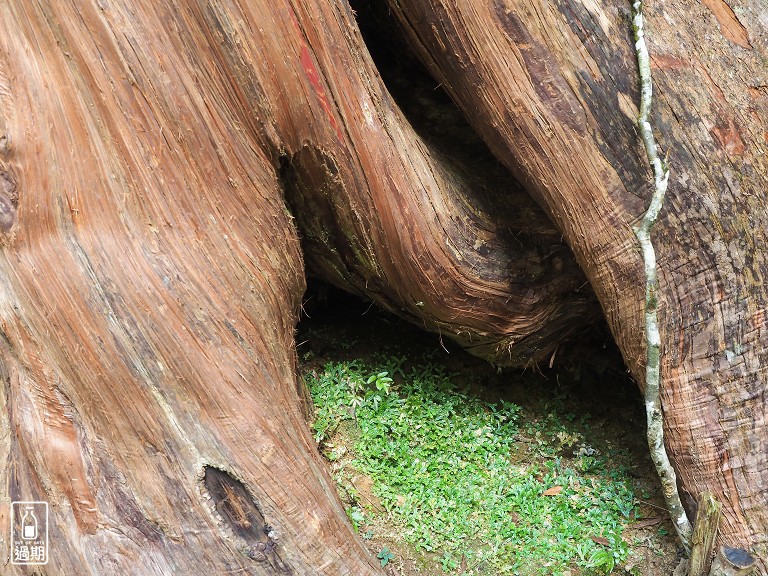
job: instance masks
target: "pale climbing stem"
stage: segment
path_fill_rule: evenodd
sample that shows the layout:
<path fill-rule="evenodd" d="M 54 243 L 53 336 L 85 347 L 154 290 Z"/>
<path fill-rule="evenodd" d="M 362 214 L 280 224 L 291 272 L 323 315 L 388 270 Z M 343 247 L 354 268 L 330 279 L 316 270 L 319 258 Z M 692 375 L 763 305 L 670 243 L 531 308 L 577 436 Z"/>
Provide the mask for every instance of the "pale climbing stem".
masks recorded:
<path fill-rule="evenodd" d="M 678 536 L 686 552 L 690 552 L 691 524 L 682 505 L 677 487 L 676 474 L 669 460 L 664 443 L 663 416 L 660 399 L 660 339 L 657 312 L 657 301 L 658 283 L 655 252 L 651 239 L 651 231 L 661 210 L 669 179 L 669 167 L 659 156 L 650 118 L 652 99 L 652 85 L 649 55 L 644 36 L 642 4 L 639 0 L 633 3 L 633 26 L 641 89 L 640 112 L 637 123 L 641 134 L 649 164 L 653 170 L 654 190 L 650 204 L 640 223 L 633 228 L 642 252 L 645 276 L 645 316 L 646 362 L 645 398 L 647 418 L 647 436 L 651 455 L 661 482 L 664 498 Z"/>

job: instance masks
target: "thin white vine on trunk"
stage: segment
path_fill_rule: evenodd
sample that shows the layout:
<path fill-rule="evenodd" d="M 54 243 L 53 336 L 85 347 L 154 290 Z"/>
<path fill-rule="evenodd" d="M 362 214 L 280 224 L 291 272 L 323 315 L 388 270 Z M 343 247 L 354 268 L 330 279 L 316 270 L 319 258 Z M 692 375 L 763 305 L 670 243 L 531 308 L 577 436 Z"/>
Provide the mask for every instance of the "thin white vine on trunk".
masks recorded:
<path fill-rule="evenodd" d="M 633 27 L 641 88 L 640 111 L 638 122 L 648 160 L 654 175 L 654 191 L 650 204 L 639 225 L 632 227 L 642 251 L 645 276 L 646 381 L 645 386 L 645 398 L 647 418 L 647 433 L 650 452 L 660 479 L 665 500 L 679 538 L 686 552 L 690 552 L 691 524 L 682 505 L 678 491 L 675 472 L 671 465 L 664 445 L 663 428 L 663 418 L 659 396 L 660 382 L 660 339 L 657 314 L 657 301 L 658 283 L 655 252 L 651 239 L 651 231 L 661 209 L 669 180 L 669 169 L 666 163 L 660 159 L 650 120 L 650 112 L 652 100 L 652 86 L 649 55 L 644 37 L 642 3 L 638 0 L 633 3 Z"/>

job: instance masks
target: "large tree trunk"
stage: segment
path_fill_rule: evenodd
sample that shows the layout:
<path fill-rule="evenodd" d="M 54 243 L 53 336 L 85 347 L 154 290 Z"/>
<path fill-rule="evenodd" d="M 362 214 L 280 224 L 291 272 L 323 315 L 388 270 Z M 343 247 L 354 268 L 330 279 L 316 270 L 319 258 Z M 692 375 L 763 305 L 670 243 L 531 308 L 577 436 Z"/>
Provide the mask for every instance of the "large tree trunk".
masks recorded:
<path fill-rule="evenodd" d="M 657 104 L 652 118 L 672 167 L 672 180 L 660 221 L 655 230 L 662 305 L 662 392 L 668 447 L 690 509 L 707 489 L 724 504 L 719 539 L 723 544 L 754 550 L 764 573 L 768 568 L 768 440 L 766 388 L 766 235 L 768 216 L 766 209 L 768 118 L 768 39 L 765 6 L 760 2 L 743 2 L 734 10 L 723 0 L 709 0 L 700 5 L 672 0 L 649 3 L 646 9 Z M 496 0 L 469 2 L 391 0 L 387 2 L 419 54 L 496 154 L 538 199 L 565 236 L 595 290 L 626 361 L 639 383 L 644 382 L 642 313 L 644 273 L 632 230 L 650 201 L 652 181 L 635 128 L 638 81 L 626 2 L 608 1 L 597 4 L 574 1 Z"/>
<path fill-rule="evenodd" d="M 649 198 L 647 170 L 632 125 L 638 84 L 623 5 L 492 1 L 478 3 L 390 2 L 414 47 L 495 154 L 538 201 L 555 224 L 514 183 L 460 159 L 415 131 L 391 99 L 368 55 L 348 4 L 257 0 L 249 2 L 16 2 L 1 4 L 0 104 L 1 360 L 4 388 L 0 448 L 7 465 L 0 483 L 0 530 L 8 534 L 10 500 L 45 500 L 51 503 L 51 574 L 180 574 L 217 573 L 374 574 L 377 569 L 352 532 L 305 425 L 292 336 L 304 283 L 299 240 L 286 200 L 295 216 L 313 272 L 458 342 L 495 363 L 521 365 L 549 357 L 562 339 L 595 321 L 597 301 L 584 284 L 589 278 L 630 367 L 642 382 L 641 263 L 630 228 Z M 661 47 L 660 35 L 718 26 L 716 20 L 672 2 L 666 18 L 651 12 L 651 47 L 664 100 L 656 119 L 678 176 L 657 232 L 665 309 L 665 409 L 671 453 L 692 499 L 706 488 L 724 502 L 723 544 L 749 546 L 765 562 L 768 506 L 760 490 L 768 479 L 761 341 L 765 341 L 762 243 L 765 234 L 763 133 L 749 128 L 765 117 L 765 38 L 731 23 L 726 29 L 747 47 L 730 47 L 724 39 L 696 61 L 684 58 L 685 38 Z M 736 17 L 712 0 L 718 18 Z M 728 74 L 738 56 L 741 79 Z"/>
<path fill-rule="evenodd" d="M 293 333 L 304 285 L 299 242 L 276 177 L 277 149 L 274 118 L 291 111 L 311 111 L 298 96 L 269 111 L 281 95 L 274 78 L 263 93 L 245 59 L 277 61 L 294 48 L 298 64 L 302 40 L 286 6 L 280 5 L 263 35 L 285 33 L 293 44 L 254 35 L 264 23 L 266 5 L 252 4 L 242 16 L 232 6 L 157 2 L 35 4 L 25 1 L 0 4 L 2 59 L 0 78 L 3 142 L 2 169 L 2 359 L 2 535 L 8 535 L 10 500 L 41 500 L 51 504 L 49 574 L 373 574 L 378 571 L 351 529 L 307 427 L 297 390 Z M 271 52 L 235 51 L 236 34 L 271 47 Z M 27 573 L 23 568 L 6 565 L 2 574 Z M 254 30 L 234 32 L 238 22 Z"/>

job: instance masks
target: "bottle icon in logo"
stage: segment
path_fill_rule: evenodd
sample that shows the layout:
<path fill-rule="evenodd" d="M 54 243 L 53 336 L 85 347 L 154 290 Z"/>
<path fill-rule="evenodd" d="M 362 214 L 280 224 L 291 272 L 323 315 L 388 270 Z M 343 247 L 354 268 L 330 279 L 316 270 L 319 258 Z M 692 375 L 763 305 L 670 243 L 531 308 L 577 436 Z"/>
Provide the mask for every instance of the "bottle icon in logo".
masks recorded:
<path fill-rule="evenodd" d="M 21 520 L 22 534 L 22 539 L 27 540 L 32 540 L 36 538 L 38 530 L 37 519 L 34 514 L 33 506 L 27 506 Z"/>

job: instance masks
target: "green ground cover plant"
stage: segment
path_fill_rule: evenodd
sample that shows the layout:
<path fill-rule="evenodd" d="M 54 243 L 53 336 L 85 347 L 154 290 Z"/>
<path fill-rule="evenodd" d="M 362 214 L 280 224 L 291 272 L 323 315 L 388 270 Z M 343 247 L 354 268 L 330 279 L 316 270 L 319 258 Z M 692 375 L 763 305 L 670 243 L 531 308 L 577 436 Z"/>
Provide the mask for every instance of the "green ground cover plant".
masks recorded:
<path fill-rule="evenodd" d="M 351 521 L 364 539 L 371 539 L 382 522 L 394 527 L 402 542 L 434 559 L 445 574 L 528 574 L 532 575 L 607 574 L 626 564 L 631 552 L 625 534 L 628 525 L 639 517 L 630 477 L 622 467 L 605 465 L 610 457 L 585 441 L 589 418 L 568 413 L 553 403 L 544 416 L 532 417 L 514 403 L 502 400 L 487 402 L 455 385 L 456 379 L 437 363 L 391 356 L 362 360 L 333 361 L 310 369 L 304 375 L 315 405 L 314 434 L 324 454 L 329 460 Z M 364 498 L 351 478 L 366 477 L 372 496 Z M 378 557 L 383 565 L 398 563 L 397 555 L 388 549 Z"/>

